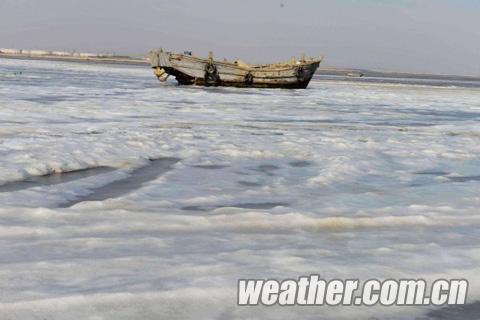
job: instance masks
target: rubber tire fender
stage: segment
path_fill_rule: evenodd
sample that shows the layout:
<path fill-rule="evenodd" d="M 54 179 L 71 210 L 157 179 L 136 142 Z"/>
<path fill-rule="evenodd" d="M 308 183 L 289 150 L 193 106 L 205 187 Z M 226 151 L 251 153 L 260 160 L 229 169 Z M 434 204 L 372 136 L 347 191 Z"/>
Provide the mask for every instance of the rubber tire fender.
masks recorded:
<path fill-rule="evenodd" d="M 254 81 L 254 77 L 252 73 L 250 72 L 248 72 L 245 76 L 245 80 L 244 80 L 247 85 L 250 86 Z"/>
<path fill-rule="evenodd" d="M 303 80 L 305 75 L 305 71 L 303 66 L 299 66 L 297 69 L 296 67 L 295 74 L 298 80 Z"/>

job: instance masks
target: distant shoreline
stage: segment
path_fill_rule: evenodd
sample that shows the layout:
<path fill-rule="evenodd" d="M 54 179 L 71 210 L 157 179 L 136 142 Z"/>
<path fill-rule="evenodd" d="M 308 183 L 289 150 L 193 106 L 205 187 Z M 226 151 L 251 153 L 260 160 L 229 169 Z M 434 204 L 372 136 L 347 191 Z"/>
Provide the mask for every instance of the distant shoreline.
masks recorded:
<path fill-rule="evenodd" d="M 129 57 L 86 57 L 66 56 L 44 55 L 36 55 L 14 54 L 10 54 L 0 53 L 0 58 L 14 59 L 27 60 L 39 60 L 52 61 L 69 62 L 88 63 L 111 64 L 136 65 L 149 65 L 149 62 L 147 60 Z"/>
<path fill-rule="evenodd" d="M 396 72 L 386 72 L 362 69 L 357 69 L 325 67 L 320 67 L 317 72 L 317 75 L 334 76 L 343 77 L 349 79 L 356 79 L 361 77 L 355 75 L 362 75 L 362 77 L 373 78 L 417 79 L 432 80 L 448 80 L 474 82 L 480 82 L 480 77 L 467 76 L 449 75 L 423 74 Z M 145 66 L 149 66 L 149 60 L 124 56 L 118 57 L 114 56 L 110 57 L 88 57 L 66 56 L 44 55 L 9 54 L 4 53 L 0 53 L 0 58 L 27 60 L 38 60 L 51 61 L 70 62 L 83 63 L 106 64 Z"/>
<path fill-rule="evenodd" d="M 333 68 L 327 67 L 320 67 L 318 71 L 319 74 L 335 76 L 342 76 L 349 77 L 348 73 L 349 74 L 362 74 L 363 77 L 395 78 L 412 79 L 437 80 L 469 81 L 477 82 L 480 81 L 480 77 L 468 76 L 452 75 L 430 74 L 399 72 L 378 71 L 362 69 Z M 353 78 L 359 78 L 357 77 L 350 77 Z"/>

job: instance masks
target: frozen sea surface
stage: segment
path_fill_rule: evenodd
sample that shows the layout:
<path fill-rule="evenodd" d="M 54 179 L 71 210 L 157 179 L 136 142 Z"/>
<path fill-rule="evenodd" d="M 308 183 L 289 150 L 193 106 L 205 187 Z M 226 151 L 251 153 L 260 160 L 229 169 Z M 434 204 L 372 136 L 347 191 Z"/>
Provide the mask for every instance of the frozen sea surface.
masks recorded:
<path fill-rule="evenodd" d="M 293 278 L 314 273 L 326 278 L 466 278 L 470 281 L 469 302 L 480 300 L 480 89 L 463 87 L 351 82 L 316 79 L 306 91 L 179 87 L 171 83 L 159 84 L 148 68 L 0 59 L 0 313 L 2 319 L 365 319 L 372 317 L 380 319 L 461 319 L 479 309 L 477 305 L 443 312 L 429 307 L 241 308 L 236 306 L 237 278 Z"/>

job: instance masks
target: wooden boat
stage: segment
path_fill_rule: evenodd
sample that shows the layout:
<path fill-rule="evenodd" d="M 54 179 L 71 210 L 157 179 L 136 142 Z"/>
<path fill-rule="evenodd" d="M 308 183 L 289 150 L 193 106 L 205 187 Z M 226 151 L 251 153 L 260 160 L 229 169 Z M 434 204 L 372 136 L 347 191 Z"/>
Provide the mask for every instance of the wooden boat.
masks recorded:
<path fill-rule="evenodd" d="M 150 61 L 155 74 L 160 81 L 166 81 L 169 76 L 174 76 L 180 85 L 224 86 L 262 88 L 279 88 L 302 89 L 306 88 L 322 60 L 322 59 L 303 58 L 299 60 L 293 59 L 289 62 L 264 65 L 250 65 L 238 60 L 233 62 L 225 61 L 217 61 L 213 59 L 213 55 L 211 52 L 208 58 L 193 57 L 189 51 L 182 54 L 169 53 L 160 49 L 150 52 Z"/>

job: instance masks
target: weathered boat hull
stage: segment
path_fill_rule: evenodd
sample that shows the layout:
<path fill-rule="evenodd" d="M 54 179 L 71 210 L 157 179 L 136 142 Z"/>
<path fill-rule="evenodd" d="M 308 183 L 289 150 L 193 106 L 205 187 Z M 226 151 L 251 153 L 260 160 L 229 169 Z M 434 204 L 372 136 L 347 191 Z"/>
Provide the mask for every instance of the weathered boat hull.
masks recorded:
<path fill-rule="evenodd" d="M 322 60 L 297 61 L 289 63 L 259 66 L 252 66 L 236 62 L 216 61 L 211 58 L 204 59 L 188 55 L 174 54 L 158 50 L 151 52 L 151 65 L 159 79 L 163 81 L 170 75 L 175 77 L 179 84 L 186 85 L 217 86 L 243 87 L 262 88 L 278 88 L 301 89 L 307 88 L 308 85 L 319 65 Z"/>

